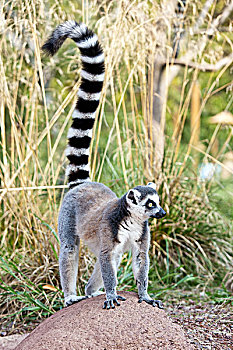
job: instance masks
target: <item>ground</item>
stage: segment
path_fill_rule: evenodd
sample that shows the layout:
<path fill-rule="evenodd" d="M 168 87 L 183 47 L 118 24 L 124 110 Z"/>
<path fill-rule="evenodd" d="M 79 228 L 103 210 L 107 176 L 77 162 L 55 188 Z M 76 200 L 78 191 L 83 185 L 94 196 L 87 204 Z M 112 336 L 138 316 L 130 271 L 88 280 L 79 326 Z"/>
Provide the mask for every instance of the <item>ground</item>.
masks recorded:
<path fill-rule="evenodd" d="M 233 349 L 233 309 L 232 305 L 218 305 L 211 303 L 198 304 L 191 300 L 187 301 L 184 301 L 176 305 L 169 305 L 167 311 L 173 321 L 181 325 L 194 348 L 195 349 L 227 350 Z"/>
<path fill-rule="evenodd" d="M 188 300 L 183 301 L 165 306 L 166 311 L 174 322 L 182 326 L 194 349 L 228 350 L 233 349 L 233 309 L 232 305 L 217 305 L 210 302 L 199 304 L 196 301 Z M 14 337 L 2 337 L 0 339 L 0 350 L 12 350 L 22 338 Z M 23 333 L 25 329 L 18 329 L 18 332 Z M 2 329 L 2 335 L 6 335 L 6 331 Z"/>

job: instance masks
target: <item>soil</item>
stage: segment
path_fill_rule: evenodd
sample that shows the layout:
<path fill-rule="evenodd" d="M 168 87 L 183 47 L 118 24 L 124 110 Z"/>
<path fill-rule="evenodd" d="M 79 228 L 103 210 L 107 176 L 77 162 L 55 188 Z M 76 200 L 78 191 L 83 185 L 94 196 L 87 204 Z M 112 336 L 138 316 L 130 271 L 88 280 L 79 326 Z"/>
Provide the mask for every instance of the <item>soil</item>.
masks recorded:
<path fill-rule="evenodd" d="M 173 322 L 180 325 L 195 350 L 201 349 L 222 350 L 233 350 L 233 308 L 231 304 L 226 305 L 222 304 L 218 305 L 208 302 L 199 304 L 189 299 L 188 301 L 183 301 L 180 303 L 174 300 L 174 305 L 165 306 L 165 312 L 169 315 Z M 0 337 L 0 350 L 13 350 L 22 340 L 27 334 L 25 335 L 13 335 Z"/>
<path fill-rule="evenodd" d="M 231 304 L 225 305 L 217 305 L 212 303 L 198 304 L 190 299 L 186 301 L 183 301 L 179 304 L 170 305 L 166 310 L 173 321 L 182 326 L 182 327 L 194 348 L 195 349 L 226 350 L 233 350 L 233 307 Z"/>
<path fill-rule="evenodd" d="M 176 350 L 193 349 L 186 338 L 182 329 L 179 325 L 172 322 L 168 317 L 165 311 L 144 303 L 139 304 L 137 294 L 130 292 L 122 292 L 119 294 L 127 298 L 126 302 L 121 301 L 121 306 L 114 309 L 106 310 L 102 308 L 105 299 L 104 295 L 82 301 L 58 312 L 44 321 L 26 338 L 16 347 L 16 350 L 26 350 L 30 349 L 37 350 L 88 350 L 103 349 L 110 350 L 123 350 L 127 349 L 134 350 Z"/>

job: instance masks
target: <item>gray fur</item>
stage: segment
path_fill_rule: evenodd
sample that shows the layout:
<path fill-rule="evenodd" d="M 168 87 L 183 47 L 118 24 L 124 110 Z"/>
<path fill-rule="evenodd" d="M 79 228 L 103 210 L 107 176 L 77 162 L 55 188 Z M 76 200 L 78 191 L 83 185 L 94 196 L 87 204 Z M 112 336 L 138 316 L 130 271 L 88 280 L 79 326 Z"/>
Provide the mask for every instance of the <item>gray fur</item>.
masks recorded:
<path fill-rule="evenodd" d="M 58 227 L 61 245 L 59 262 L 62 288 L 64 293 L 65 301 L 66 306 L 78 301 L 80 297 L 76 297 L 76 279 L 78 267 L 79 242 L 81 238 L 98 258 L 92 275 L 85 288 L 86 298 L 98 294 L 99 289 L 104 286 L 106 294 L 106 300 L 104 307 L 114 307 L 114 303 L 119 304 L 118 300 L 122 297 L 118 296 L 116 291 L 117 281 L 117 270 L 121 260 L 122 255 L 125 251 L 132 250 L 133 262 L 133 271 L 138 287 L 139 302 L 145 301 L 155 306 L 158 302 L 150 298 L 147 292 L 148 281 L 149 261 L 148 253 L 150 240 L 150 234 L 148 224 L 148 219 L 161 211 L 161 207 L 149 209 L 145 206 L 149 199 L 159 200 L 156 190 L 150 186 L 139 186 L 131 190 L 125 195 L 119 199 L 116 196 L 109 188 L 102 184 L 93 182 L 86 182 L 70 190 L 66 195 L 62 204 L 59 216 Z"/>
<path fill-rule="evenodd" d="M 103 308 L 115 308 L 114 304 L 119 305 L 119 300 L 125 299 L 117 295 L 116 289 L 117 283 L 117 270 L 121 261 L 122 255 L 125 251 L 132 250 L 133 260 L 133 271 L 138 287 L 139 302 L 145 301 L 150 304 L 161 307 L 161 303 L 150 298 L 147 292 L 149 264 L 148 254 L 150 238 L 148 223 L 149 218 L 161 218 L 166 214 L 160 206 L 155 184 L 150 183 L 146 186 L 138 186 L 130 190 L 120 199 L 108 188 L 102 184 L 90 182 L 88 158 L 95 113 L 98 106 L 104 78 L 104 54 L 96 35 L 83 24 L 79 24 L 74 21 L 67 21 L 56 28 L 43 46 L 43 50 L 51 55 L 55 54 L 67 38 L 73 38 L 81 52 L 82 69 L 81 74 L 81 84 L 78 91 L 78 100 L 73 115 L 73 121 L 68 133 L 68 144 L 66 155 L 70 163 L 67 167 L 66 172 L 70 189 L 63 201 L 59 215 L 58 226 L 61 247 L 60 248 L 59 265 L 62 289 L 64 293 L 65 305 L 67 306 L 84 298 L 96 295 L 104 285 L 106 295 L 106 300 Z M 85 291 L 86 296 L 80 297 L 76 295 L 76 289 L 80 238 L 84 241 L 96 256 L 97 260 L 93 273 L 86 286 Z"/>

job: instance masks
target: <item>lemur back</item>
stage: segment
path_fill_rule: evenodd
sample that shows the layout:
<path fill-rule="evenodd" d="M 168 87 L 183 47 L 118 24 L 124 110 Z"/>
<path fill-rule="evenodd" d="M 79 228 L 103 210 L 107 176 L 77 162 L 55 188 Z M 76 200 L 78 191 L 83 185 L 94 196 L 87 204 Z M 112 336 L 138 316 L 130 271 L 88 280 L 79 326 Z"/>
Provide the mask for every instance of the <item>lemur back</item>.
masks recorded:
<path fill-rule="evenodd" d="M 83 24 L 79 24 L 74 21 L 67 21 L 56 28 L 42 48 L 47 53 L 51 55 L 55 54 L 67 38 L 74 39 L 81 53 L 82 68 L 81 73 L 81 82 L 78 92 L 78 99 L 72 117 L 72 124 L 68 132 L 68 145 L 66 151 L 66 155 L 69 161 L 66 172 L 70 189 L 64 198 L 58 218 L 58 227 L 60 242 L 59 267 L 62 287 L 64 294 L 66 307 L 87 297 L 97 295 L 103 286 L 107 296 L 103 307 L 108 309 L 120 305 L 118 300 L 125 300 L 116 293 L 117 277 L 117 269 L 120 263 L 122 255 L 126 250 L 132 250 L 133 258 L 133 271 L 138 286 L 139 302 L 144 301 L 154 306 L 162 307 L 161 301 L 153 300 L 147 293 L 149 263 L 148 253 L 150 240 L 150 234 L 147 220 L 152 217 L 161 218 L 166 214 L 159 204 L 159 197 L 155 188 L 155 184 L 150 183 L 146 186 L 138 186 L 130 190 L 119 199 L 106 185 L 90 181 L 88 158 L 93 126 L 95 121 L 95 115 L 99 102 L 104 79 L 104 54 L 96 35 Z M 96 256 L 97 260 L 94 270 L 85 288 L 85 296 L 76 296 L 76 286 L 80 238 L 84 240 Z"/>

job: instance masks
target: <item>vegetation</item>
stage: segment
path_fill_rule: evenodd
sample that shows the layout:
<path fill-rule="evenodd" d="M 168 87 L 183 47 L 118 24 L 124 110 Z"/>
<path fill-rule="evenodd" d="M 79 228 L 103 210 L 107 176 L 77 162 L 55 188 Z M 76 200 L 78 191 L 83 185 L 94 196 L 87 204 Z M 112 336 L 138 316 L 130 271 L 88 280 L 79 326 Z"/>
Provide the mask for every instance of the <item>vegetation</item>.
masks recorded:
<path fill-rule="evenodd" d="M 211 298 L 216 301 L 232 301 L 229 290 L 231 283 L 233 237 L 232 233 L 233 205 L 231 179 L 222 180 L 217 171 L 214 176 L 203 180 L 200 167 L 209 163 L 229 171 L 232 177 L 232 171 L 224 162 L 225 153 L 232 152 L 232 126 L 208 124 L 209 117 L 226 110 L 232 110 L 232 36 L 229 18 L 222 16 L 230 6 L 228 1 L 208 1 L 209 7 L 206 15 L 193 35 L 191 30 L 196 26 L 206 5 L 205 1 L 187 1 L 180 31 L 180 58 L 174 58 L 174 31 L 177 19 L 175 10 L 163 21 L 165 1 L 83 1 L 69 2 L 65 0 L 51 1 L 33 0 L 2 2 L 0 13 L 2 17 L 0 46 L 1 92 L 0 179 L 1 227 L 0 290 L 1 318 L 13 328 L 49 315 L 62 307 L 62 297 L 59 284 L 58 263 L 59 240 L 56 233 L 58 212 L 67 187 L 64 175 L 66 136 L 78 89 L 80 64 L 79 55 L 73 42 L 68 41 L 54 58 L 43 57 L 39 48 L 54 26 L 69 18 L 85 22 L 97 32 L 106 54 L 106 78 L 91 148 L 92 180 L 103 182 L 120 196 L 133 186 L 151 181 L 158 183 L 161 202 L 168 214 L 162 221 L 151 221 L 151 249 L 150 292 L 166 298 L 175 291 L 179 294 L 182 288 L 199 297 Z M 153 71 L 160 58 L 165 56 L 164 74 L 164 109 L 158 116 L 153 110 L 155 76 Z M 94 258 L 83 246 L 80 251 L 80 262 L 78 290 L 81 295 L 92 270 Z M 125 254 L 119 273 L 119 288 L 136 289 L 130 264 L 131 256 Z M 191 102 L 194 97 L 199 103 L 197 112 L 192 112 Z M 161 133 L 156 135 L 154 123 L 159 121 Z M 186 61 L 181 58 L 190 53 Z M 215 292 L 211 293 L 211 286 L 215 286 Z M 202 52 L 197 46 L 202 42 Z M 189 128 L 192 119 L 194 128 Z M 165 134 L 165 147 L 162 141 Z"/>

